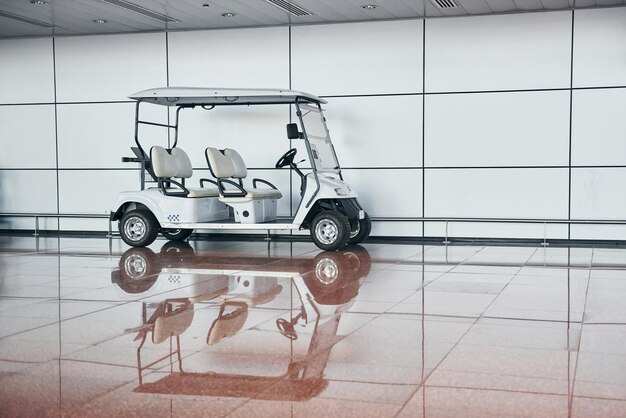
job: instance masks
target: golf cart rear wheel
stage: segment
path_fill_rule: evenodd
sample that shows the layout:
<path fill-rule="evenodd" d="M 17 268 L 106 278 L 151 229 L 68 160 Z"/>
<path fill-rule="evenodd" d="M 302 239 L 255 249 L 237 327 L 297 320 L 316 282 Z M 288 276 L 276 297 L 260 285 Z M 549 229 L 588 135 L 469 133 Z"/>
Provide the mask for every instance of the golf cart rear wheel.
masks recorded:
<path fill-rule="evenodd" d="M 352 245 L 360 243 L 366 239 L 369 235 L 371 231 L 371 221 L 369 216 L 366 212 L 364 219 L 359 220 L 355 220 L 356 227 L 351 231 L 349 240 L 347 245 Z"/>
<path fill-rule="evenodd" d="M 310 229 L 312 239 L 319 248 L 330 251 L 340 250 L 347 245 L 350 235 L 351 228 L 347 217 L 338 212 L 332 211 L 322 211 L 313 218 Z"/>
<path fill-rule="evenodd" d="M 160 227 L 157 220 L 152 213 L 144 210 L 132 210 L 123 215 L 119 223 L 119 230 L 121 237 L 126 244 L 135 247 L 143 247 L 151 244 L 157 237 Z"/>
<path fill-rule="evenodd" d="M 166 238 L 171 241 L 182 241 L 188 238 L 192 233 L 194 229 L 173 229 L 165 228 L 161 230 L 161 234 Z"/>

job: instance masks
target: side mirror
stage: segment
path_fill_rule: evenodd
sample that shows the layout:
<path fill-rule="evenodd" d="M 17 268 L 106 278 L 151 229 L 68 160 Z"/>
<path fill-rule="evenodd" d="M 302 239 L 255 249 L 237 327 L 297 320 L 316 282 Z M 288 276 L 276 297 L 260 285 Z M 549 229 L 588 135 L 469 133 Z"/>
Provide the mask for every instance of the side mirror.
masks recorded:
<path fill-rule="evenodd" d="M 298 132 L 298 127 L 296 123 L 290 123 L 286 125 L 287 131 L 287 135 L 288 139 L 297 139 L 302 138 L 302 133 Z"/>

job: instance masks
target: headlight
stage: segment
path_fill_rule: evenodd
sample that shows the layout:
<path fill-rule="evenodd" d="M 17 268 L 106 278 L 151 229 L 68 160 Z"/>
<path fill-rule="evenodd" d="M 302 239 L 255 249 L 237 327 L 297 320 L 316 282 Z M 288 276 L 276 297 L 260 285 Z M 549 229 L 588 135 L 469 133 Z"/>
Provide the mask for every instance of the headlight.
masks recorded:
<path fill-rule="evenodd" d="M 342 188 L 335 188 L 334 190 L 338 196 L 346 196 L 347 194 L 347 192 Z"/>

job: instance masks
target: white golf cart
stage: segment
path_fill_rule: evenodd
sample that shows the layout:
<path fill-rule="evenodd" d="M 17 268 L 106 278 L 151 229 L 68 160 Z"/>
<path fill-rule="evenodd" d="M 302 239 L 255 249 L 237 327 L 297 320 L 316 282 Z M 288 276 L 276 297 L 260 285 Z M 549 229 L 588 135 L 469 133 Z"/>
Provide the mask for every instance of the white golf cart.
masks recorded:
<path fill-rule="evenodd" d="M 358 202 L 356 192 L 345 183 L 329 133 L 321 105 L 327 101 L 310 94 L 291 90 L 190 88 L 165 87 L 146 90 L 130 96 L 136 102 L 134 157 L 122 161 L 141 163 L 141 190 L 120 193 L 111 213 L 111 220 L 118 220 L 121 238 L 130 246 L 139 247 L 150 245 L 160 232 L 167 238 L 174 241 L 185 240 L 194 230 L 310 230 L 313 241 L 320 248 L 326 250 L 338 250 L 349 244 L 356 244 L 367 238 L 371 229 L 371 221 Z M 277 202 L 283 194 L 267 180 L 253 179 L 251 188 L 242 181 L 247 175 L 247 168 L 240 154 L 232 148 L 219 150 L 210 146 L 205 149 L 205 156 L 213 179 L 200 179 L 200 187 L 191 188 L 184 182 L 194 174 L 189 157 L 178 145 L 180 112 L 184 109 L 199 109 L 210 110 L 224 106 L 244 106 L 273 105 L 294 105 L 299 123 L 287 123 L 287 135 L 290 140 L 301 140 L 305 144 L 311 171 L 305 175 L 294 160 L 298 149 L 292 148 L 279 158 L 275 168 L 290 167 L 301 179 L 301 201 L 293 218 L 277 217 Z M 169 148 L 154 145 L 147 150 L 142 146 L 139 136 L 141 124 L 173 130 L 173 145 Z M 174 124 L 159 123 L 140 119 L 140 110 L 146 103 L 177 108 Z M 146 172 L 157 186 L 146 188 Z"/>

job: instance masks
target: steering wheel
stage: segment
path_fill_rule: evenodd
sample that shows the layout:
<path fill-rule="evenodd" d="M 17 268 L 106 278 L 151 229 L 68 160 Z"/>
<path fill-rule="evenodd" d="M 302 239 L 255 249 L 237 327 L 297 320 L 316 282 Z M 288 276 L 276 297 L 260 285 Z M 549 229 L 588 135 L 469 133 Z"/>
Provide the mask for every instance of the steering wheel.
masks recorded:
<path fill-rule="evenodd" d="M 296 148 L 292 148 L 280 157 L 275 166 L 275 168 L 281 168 L 292 164 L 294 160 L 297 150 Z"/>

